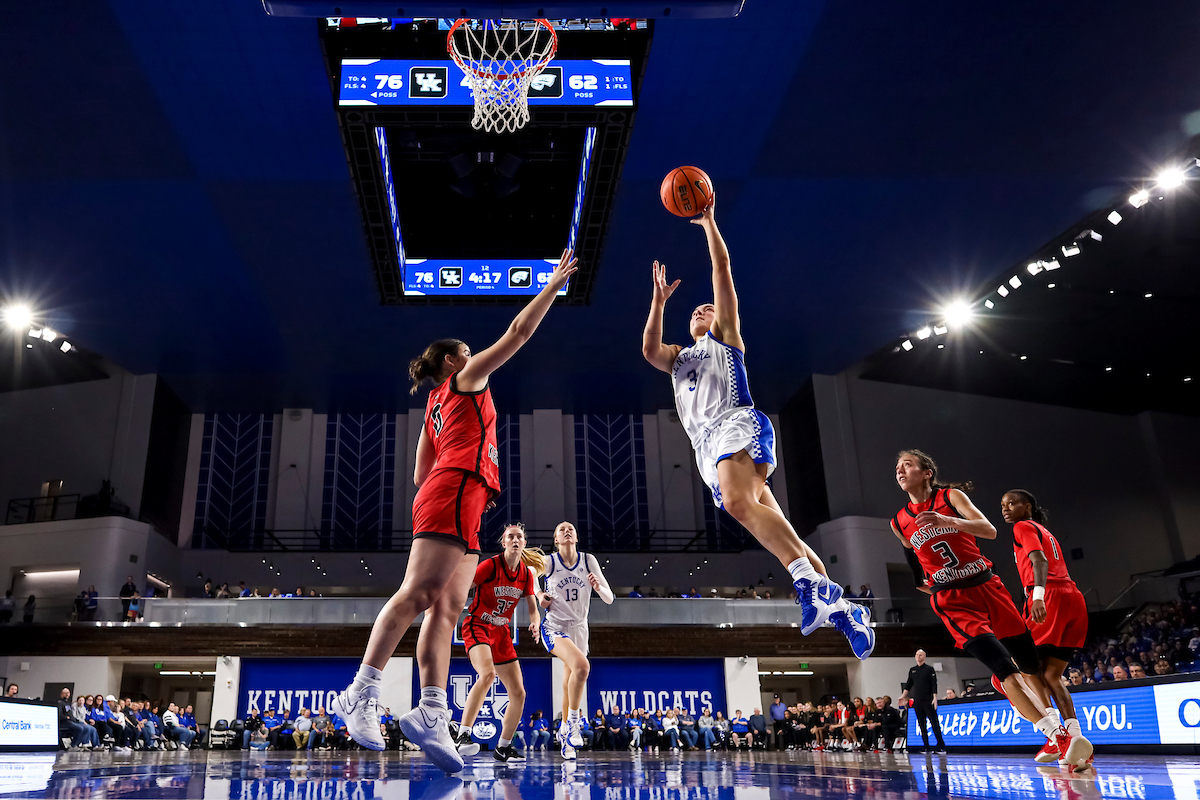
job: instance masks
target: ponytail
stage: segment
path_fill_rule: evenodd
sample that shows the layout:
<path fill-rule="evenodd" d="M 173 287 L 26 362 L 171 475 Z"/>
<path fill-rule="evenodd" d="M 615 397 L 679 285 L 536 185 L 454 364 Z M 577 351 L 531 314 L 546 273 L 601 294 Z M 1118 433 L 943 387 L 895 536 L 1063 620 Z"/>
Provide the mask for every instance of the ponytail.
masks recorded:
<path fill-rule="evenodd" d="M 520 559 L 522 564 L 534 570 L 535 575 L 541 575 L 547 564 L 547 554 L 539 548 L 526 548 L 521 550 Z M 513 521 L 505 524 L 502 530 L 500 540 L 503 541 L 504 534 L 511 528 L 517 528 L 524 534 L 526 529 L 524 523 L 519 521 Z"/>
<path fill-rule="evenodd" d="M 1012 489 L 1006 493 L 1019 495 L 1024 498 L 1031 508 L 1030 516 L 1033 521 L 1043 525 L 1047 524 L 1048 518 L 1048 513 L 1047 509 L 1040 507 L 1034 495 L 1029 491 L 1022 489 Z"/>
<path fill-rule="evenodd" d="M 441 373 L 446 355 L 457 355 L 459 349 L 464 343 L 457 339 L 449 338 L 438 340 L 430 344 L 419 357 L 409 362 L 409 376 L 413 383 L 410 389 L 410 395 L 415 393 L 426 379 L 436 379 Z"/>
<path fill-rule="evenodd" d="M 932 474 L 930 479 L 931 490 L 942 489 L 957 489 L 967 493 L 975 489 L 972 481 L 954 482 L 940 482 L 937 477 L 937 466 L 932 457 L 922 451 L 916 449 L 902 450 L 897 457 L 897 461 L 904 456 L 910 456 L 916 459 L 922 471 L 929 470 Z"/>

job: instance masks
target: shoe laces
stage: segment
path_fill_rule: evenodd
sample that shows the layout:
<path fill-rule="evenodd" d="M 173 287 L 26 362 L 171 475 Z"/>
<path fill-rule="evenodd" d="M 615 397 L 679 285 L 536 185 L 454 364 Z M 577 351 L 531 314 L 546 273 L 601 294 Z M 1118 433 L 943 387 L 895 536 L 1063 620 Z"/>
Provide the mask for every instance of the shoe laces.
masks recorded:
<path fill-rule="evenodd" d="M 833 623 L 834 627 L 848 637 L 853 636 L 856 632 L 851 615 L 851 611 L 845 611 L 832 614 L 829 620 Z"/>

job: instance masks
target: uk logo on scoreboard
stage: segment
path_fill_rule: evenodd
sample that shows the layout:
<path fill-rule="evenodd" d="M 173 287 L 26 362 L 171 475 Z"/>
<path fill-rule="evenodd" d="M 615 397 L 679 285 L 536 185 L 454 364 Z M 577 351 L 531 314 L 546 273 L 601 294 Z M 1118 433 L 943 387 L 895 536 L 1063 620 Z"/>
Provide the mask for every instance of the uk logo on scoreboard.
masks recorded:
<path fill-rule="evenodd" d="M 409 98 L 444 98 L 447 94 L 448 71 L 447 67 L 415 66 L 410 69 L 409 92 Z"/>

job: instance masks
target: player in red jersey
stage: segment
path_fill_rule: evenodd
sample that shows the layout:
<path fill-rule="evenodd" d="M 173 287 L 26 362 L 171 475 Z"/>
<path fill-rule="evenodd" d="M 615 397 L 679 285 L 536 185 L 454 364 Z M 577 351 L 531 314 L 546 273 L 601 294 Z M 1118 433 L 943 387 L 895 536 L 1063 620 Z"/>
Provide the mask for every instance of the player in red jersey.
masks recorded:
<path fill-rule="evenodd" d="M 1001 510 L 1005 522 L 1013 525 L 1014 554 L 1025 594 L 1024 619 L 1031 632 L 1043 665 L 1042 682 L 1048 693 L 1040 698 L 1049 708 L 1051 697 L 1063 719 L 1063 727 L 1070 738 L 1064 743 L 1060 737 L 1049 739 L 1036 759 L 1043 763 L 1059 762 L 1075 764 L 1079 759 L 1079 752 L 1088 748 L 1076 743 L 1082 736 L 1072 698 L 1062 682 L 1063 672 L 1075 652 L 1085 644 L 1088 628 L 1087 602 L 1067 571 L 1061 547 L 1055 537 L 1046 528 L 1047 513 L 1028 490 L 1014 489 L 1002 495 Z"/>
<path fill-rule="evenodd" d="M 972 485 L 938 483 L 936 462 L 920 450 L 904 450 L 898 455 L 895 477 L 900 487 L 909 494 L 909 502 L 891 521 L 893 532 L 901 540 L 918 588 L 931 596 L 931 605 L 953 637 L 957 647 L 973 655 L 994 673 L 993 683 L 1009 700 L 1017 711 L 1050 740 L 1062 730 L 1057 714 L 1051 714 L 1039 697 L 1049 695 L 1042 682 L 1042 672 L 1035 644 L 1007 591 L 976 544 L 975 538 L 995 539 L 997 531 L 962 491 Z"/>
<path fill-rule="evenodd" d="M 414 393 L 427 377 L 438 384 L 428 399 L 424 425 L 416 448 L 414 480 L 419 487 L 413 506 L 414 539 L 402 585 L 377 615 L 362 663 L 352 683 L 330 705 L 345 722 L 352 738 L 365 748 L 384 750 L 384 741 L 380 733 L 378 699 L 383 671 L 404 633 L 420 613 L 425 612 L 415 648 L 422 688 L 420 703 L 400 719 L 401 730 L 446 772 L 460 772 L 464 763 L 449 732 L 446 689 L 453 632 L 474 577 L 479 555 L 478 533 L 482 512 L 500 491 L 494 407 L 489 386 L 490 374 L 510 359 L 535 332 L 557 294 L 577 268 L 569 249 L 563 254 L 547 285 L 530 301 L 493 345 L 473 355 L 466 343 L 453 339 L 436 340 L 409 368 Z"/>
<path fill-rule="evenodd" d="M 514 624 L 515 608 L 522 598 L 527 600 L 531 634 L 537 639 L 540 616 L 537 603 L 535 575 L 542 571 L 546 562 L 544 552 L 527 548 L 523 523 L 516 522 L 507 525 L 501 537 L 503 553 L 478 563 L 473 583 L 475 592 L 462 625 L 464 645 L 478 677 L 469 694 L 463 711 L 461 729 L 457 742 L 461 755 L 475 755 L 480 746 L 472 741 L 470 732 L 484 701 L 498 675 L 508 695 L 499 742 L 493 754 L 497 761 L 523 760 L 523 756 L 510 744 L 521 719 L 526 696 L 522 673 L 508 627 Z"/>

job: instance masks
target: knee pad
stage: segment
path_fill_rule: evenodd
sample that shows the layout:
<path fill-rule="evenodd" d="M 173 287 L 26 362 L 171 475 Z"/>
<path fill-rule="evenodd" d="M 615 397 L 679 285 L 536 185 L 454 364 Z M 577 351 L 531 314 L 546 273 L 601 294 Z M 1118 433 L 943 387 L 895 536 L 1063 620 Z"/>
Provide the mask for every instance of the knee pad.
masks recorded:
<path fill-rule="evenodd" d="M 976 638 L 967 643 L 963 649 L 990 669 L 1001 681 L 1018 672 L 1018 666 L 1012 655 L 994 634 L 987 634 Z"/>
<path fill-rule="evenodd" d="M 1040 674 L 1042 670 L 1041 659 L 1031 633 L 1027 631 L 1023 634 L 1002 640 L 1003 646 L 1008 650 L 1020 671 L 1026 674 Z"/>

